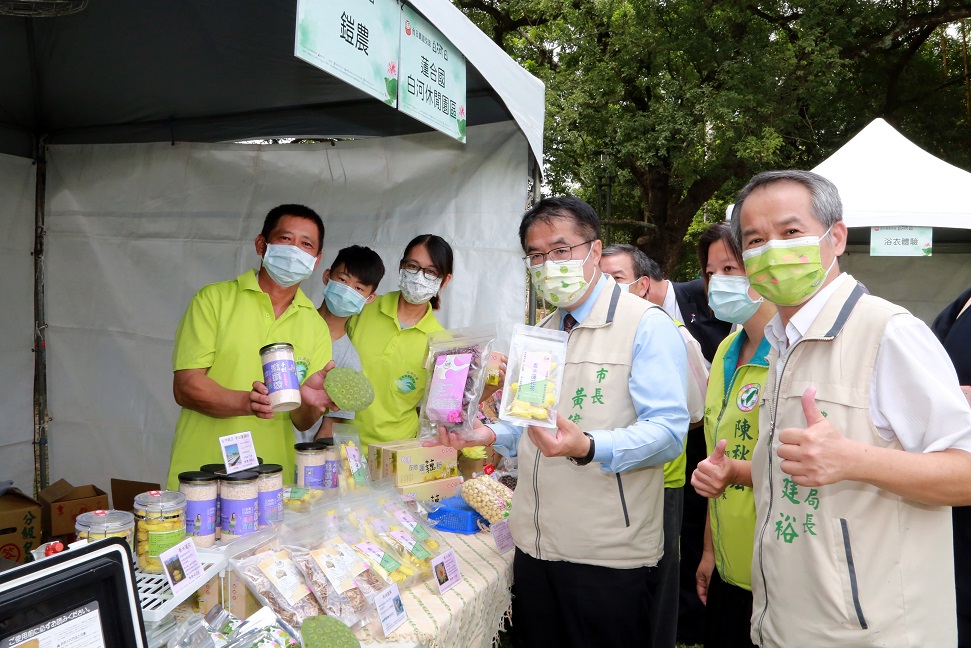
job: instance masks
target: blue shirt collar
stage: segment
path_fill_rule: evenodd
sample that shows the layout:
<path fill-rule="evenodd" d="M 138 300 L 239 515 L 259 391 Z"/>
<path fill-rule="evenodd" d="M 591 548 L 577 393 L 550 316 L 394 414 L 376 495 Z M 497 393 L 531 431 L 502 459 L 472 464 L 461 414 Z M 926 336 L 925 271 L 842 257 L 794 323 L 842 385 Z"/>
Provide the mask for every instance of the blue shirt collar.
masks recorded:
<path fill-rule="evenodd" d="M 744 329 L 740 329 L 738 334 L 730 344 L 724 356 L 724 372 L 725 388 L 726 394 L 730 388 L 733 380 L 742 346 L 747 339 L 747 335 Z M 767 355 L 771 349 L 771 345 L 768 339 L 764 336 L 751 360 L 746 364 L 750 366 L 759 366 L 768 367 Z"/>
<path fill-rule="evenodd" d="M 607 275 L 601 271 L 600 277 L 592 289 L 583 303 L 575 309 L 569 312 L 579 324 L 590 314 L 595 304 L 607 282 Z M 560 321 L 560 328 L 562 331 L 563 327 L 562 320 L 567 311 L 563 310 Z"/>

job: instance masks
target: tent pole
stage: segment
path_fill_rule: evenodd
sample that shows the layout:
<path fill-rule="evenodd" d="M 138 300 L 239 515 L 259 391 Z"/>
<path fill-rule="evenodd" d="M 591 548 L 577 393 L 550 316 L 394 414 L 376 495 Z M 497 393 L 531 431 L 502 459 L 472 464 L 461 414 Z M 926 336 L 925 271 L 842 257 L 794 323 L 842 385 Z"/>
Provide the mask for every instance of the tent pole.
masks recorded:
<path fill-rule="evenodd" d="M 44 251 L 46 235 L 46 137 L 38 140 L 35 161 L 36 166 L 35 199 L 35 233 L 33 254 L 34 268 L 34 399 L 34 457 L 35 463 L 34 496 L 49 484 L 48 445 L 49 414 L 48 409 L 46 343 L 45 271 L 44 260 Z"/>
<path fill-rule="evenodd" d="M 541 172 L 539 164 L 530 153 L 532 177 L 530 201 L 530 206 L 534 206 L 541 200 L 542 196 L 540 187 L 542 179 Z M 528 318 L 527 323 L 530 325 L 535 325 L 537 318 L 537 296 L 532 284 L 531 278 L 527 274 L 527 282 Z"/>

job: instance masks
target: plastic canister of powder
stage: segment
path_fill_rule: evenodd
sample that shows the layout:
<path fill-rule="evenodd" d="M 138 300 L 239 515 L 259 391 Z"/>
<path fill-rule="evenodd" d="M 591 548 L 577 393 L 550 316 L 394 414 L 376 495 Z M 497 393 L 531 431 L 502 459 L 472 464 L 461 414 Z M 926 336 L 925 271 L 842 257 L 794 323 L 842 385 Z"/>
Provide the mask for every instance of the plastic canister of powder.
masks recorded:
<path fill-rule="evenodd" d="M 136 520 L 136 552 L 139 566 L 144 572 L 161 574 L 163 567 L 158 555 L 185 540 L 185 507 L 186 499 L 183 493 L 175 491 L 150 491 L 137 495 L 134 499 L 134 516 Z"/>
<path fill-rule="evenodd" d="M 271 407 L 274 412 L 292 411 L 301 405 L 300 386 L 296 371 L 293 346 L 288 343 L 275 343 L 264 346 L 260 350 L 261 360 L 263 369 L 264 381 L 269 393 Z"/>
<path fill-rule="evenodd" d="M 257 483 L 258 487 L 258 506 L 259 510 L 258 521 L 260 528 L 283 522 L 283 466 L 278 464 L 262 464 L 252 469 L 252 472 L 256 472 L 259 476 Z"/>
<path fill-rule="evenodd" d="M 220 475 L 220 489 L 221 539 L 228 540 L 258 531 L 258 473 L 251 471 L 242 471 L 232 474 Z"/>
<path fill-rule="evenodd" d="M 200 471 L 187 471 L 179 474 L 179 489 L 186 497 L 186 535 L 191 537 L 196 546 L 202 548 L 211 547 L 216 540 L 218 488 L 218 476 L 210 472 Z"/>
<path fill-rule="evenodd" d="M 217 490 L 215 522 L 215 540 L 219 540 L 221 536 L 221 516 L 220 509 L 221 505 L 219 493 L 219 488 L 220 484 L 217 478 L 216 486 Z M 222 475 L 226 474 L 226 469 L 224 464 L 218 463 L 206 464 L 200 467 L 200 471 L 214 474 L 218 477 Z"/>
<path fill-rule="evenodd" d="M 333 450 L 332 444 L 319 441 L 295 443 L 296 465 L 294 479 L 296 486 L 303 488 L 320 489 L 330 487 L 325 484 L 326 461 L 328 449 Z"/>

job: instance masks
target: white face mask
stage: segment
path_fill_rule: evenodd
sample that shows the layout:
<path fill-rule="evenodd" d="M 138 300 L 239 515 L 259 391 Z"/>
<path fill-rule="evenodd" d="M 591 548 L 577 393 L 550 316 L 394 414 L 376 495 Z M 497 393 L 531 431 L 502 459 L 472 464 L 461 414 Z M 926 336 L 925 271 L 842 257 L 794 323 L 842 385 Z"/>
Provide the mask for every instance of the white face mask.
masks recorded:
<path fill-rule="evenodd" d="M 422 271 L 417 272 L 413 274 L 403 269 L 399 270 L 399 288 L 404 299 L 411 304 L 423 304 L 428 302 L 439 292 L 442 282 L 442 278 L 431 279 L 427 278 Z"/>
<path fill-rule="evenodd" d="M 574 305 L 583 297 L 589 284 L 585 277 L 584 265 L 590 257 L 593 246 L 583 260 L 571 260 L 558 263 L 548 260 L 541 266 L 531 267 L 529 271 L 534 286 L 539 296 L 557 307 L 568 307 Z"/>
<path fill-rule="evenodd" d="M 750 285 L 746 276 L 722 275 L 714 275 L 710 278 L 708 292 L 709 304 L 716 318 L 723 321 L 738 324 L 748 321 L 758 310 L 764 299 L 752 300 L 748 293 Z"/>

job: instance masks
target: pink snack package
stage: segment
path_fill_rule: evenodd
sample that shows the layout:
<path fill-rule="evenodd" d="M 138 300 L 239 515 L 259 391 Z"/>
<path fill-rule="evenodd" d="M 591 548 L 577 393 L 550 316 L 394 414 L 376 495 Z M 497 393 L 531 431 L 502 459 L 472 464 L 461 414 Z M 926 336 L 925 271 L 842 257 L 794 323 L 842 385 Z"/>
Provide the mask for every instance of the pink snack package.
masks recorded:
<path fill-rule="evenodd" d="M 434 370 L 430 379 L 431 382 L 425 411 L 429 420 L 446 423 L 461 423 L 463 398 L 473 355 L 470 352 L 452 355 L 441 355 L 436 358 Z"/>

